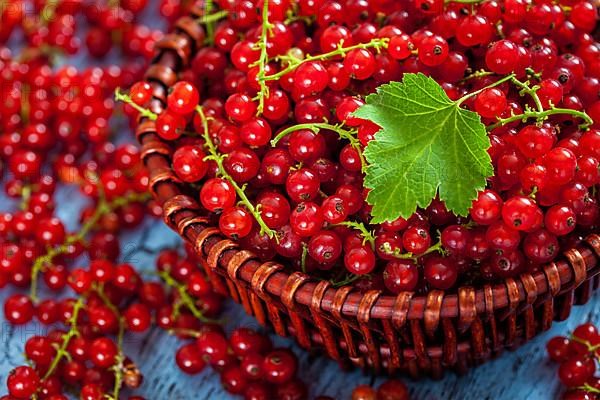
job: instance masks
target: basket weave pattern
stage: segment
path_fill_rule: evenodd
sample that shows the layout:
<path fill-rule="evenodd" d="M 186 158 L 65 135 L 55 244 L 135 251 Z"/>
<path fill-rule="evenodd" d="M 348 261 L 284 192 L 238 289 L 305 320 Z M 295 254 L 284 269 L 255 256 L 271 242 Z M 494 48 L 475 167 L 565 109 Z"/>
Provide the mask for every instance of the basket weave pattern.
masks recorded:
<path fill-rule="evenodd" d="M 142 146 L 142 156 L 151 176 L 150 185 L 155 198 L 163 205 L 165 223 L 194 245 L 203 267 L 218 291 L 231 297 L 262 324 L 272 326 L 277 334 L 284 336 L 292 335 L 306 349 L 323 348 L 329 356 L 343 364 L 351 363 L 378 373 L 406 372 L 415 378 L 426 375 L 439 378 L 448 368 L 460 372 L 495 356 L 506 348 L 512 349 L 551 327 L 552 320 L 563 320 L 568 317 L 573 305 L 585 303 L 599 284 L 600 235 L 590 234 L 583 242 L 537 272 L 478 287 L 462 286 L 452 295 L 435 289 L 423 296 L 407 292 L 395 296 L 383 295 L 379 290 L 360 293 L 349 286 L 334 289 L 328 281 L 318 281 L 300 272 L 289 273 L 282 265 L 275 262 L 262 263 L 252 252 L 240 249 L 237 243 L 225 238 L 210 222 L 195 199 L 198 195 L 178 179 L 171 169 L 172 147 L 160 139 L 151 120 L 141 119 L 135 133 Z M 145 76 L 154 88 L 153 111 L 160 112 L 164 106 L 168 89 L 177 81 L 177 72 L 189 63 L 203 39 L 202 29 L 195 21 L 202 13 L 198 8 L 176 22 L 174 31 L 157 44 L 158 55 Z"/>

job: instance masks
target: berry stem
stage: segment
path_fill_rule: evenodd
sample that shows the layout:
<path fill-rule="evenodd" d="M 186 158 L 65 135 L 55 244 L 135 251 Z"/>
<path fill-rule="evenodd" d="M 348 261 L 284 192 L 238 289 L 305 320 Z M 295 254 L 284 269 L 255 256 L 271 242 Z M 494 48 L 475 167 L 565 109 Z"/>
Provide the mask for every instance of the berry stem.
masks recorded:
<path fill-rule="evenodd" d="M 158 115 L 149 110 L 140 106 L 134 102 L 128 94 L 121 92 L 120 88 L 115 88 L 115 100 L 124 102 L 124 103 L 128 104 L 140 113 L 144 117 L 148 118 L 153 121 L 157 120 Z"/>
<path fill-rule="evenodd" d="M 528 110 L 520 114 L 497 120 L 499 121 L 487 127 L 488 131 L 515 121 L 520 121 L 524 122 L 534 117 L 539 122 L 544 120 L 552 115 L 559 115 L 557 114 L 570 115 L 583 119 L 585 122 L 579 126 L 584 129 L 593 124 L 593 120 L 584 112 L 571 109 L 550 107 L 549 109 L 542 111 Z"/>
<path fill-rule="evenodd" d="M 307 244 L 303 242 L 302 245 L 301 264 L 301 269 L 303 273 L 306 273 L 306 261 L 308 253 L 308 248 Z"/>
<path fill-rule="evenodd" d="M 289 134 L 299 130 L 308 129 L 318 134 L 321 129 L 329 130 L 337 133 L 340 138 L 348 140 L 350 144 L 357 152 L 360 158 L 363 172 L 364 172 L 367 165 L 365 158 L 364 160 L 363 150 L 360 142 L 356 136 L 356 130 L 349 130 L 345 129 L 340 125 L 334 125 L 327 123 L 307 123 L 303 124 L 299 124 L 291 126 L 281 131 L 275 138 L 271 140 L 271 146 L 275 147 L 281 139 Z"/>
<path fill-rule="evenodd" d="M 206 40 L 209 44 L 213 44 L 214 42 L 214 21 L 213 21 L 206 23 Z M 204 2 L 203 13 L 203 18 L 210 16 L 213 12 L 214 8 L 214 5 L 213 0 L 205 0 Z"/>
<path fill-rule="evenodd" d="M 456 101 L 456 105 L 459 106 L 465 101 L 472 97 L 474 97 L 486 90 L 500 85 L 505 82 L 510 81 L 515 77 L 515 74 L 510 74 L 506 76 L 493 83 L 475 91 L 467 94 L 457 100 Z"/>
<path fill-rule="evenodd" d="M 123 351 L 123 339 L 126 325 L 124 317 L 121 314 L 118 308 L 105 294 L 103 285 L 94 285 L 94 291 L 102 301 L 118 318 L 119 326 L 117 336 L 117 344 L 118 352 L 115 358 L 115 362 L 111 369 L 113 370 L 115 379 L 112 396 L 106 395 L 109 400 L 119 400 L 119 393 L 122 386 L 123 378 L 123 365 L 125 358 Z"/>
<path fill-rule="evenodd" d="M 220 176 L 231 184 L 239 197 L 250 213 L 252 214 L 259 225 L 261 234 L 265 234 L 270 238 L 275 238 L 275 231 L 268 227 L 262 218 L 260 211 L 248 198 L 245 193 L 244 186 L 240 187 L 237 183 L 226 171 L 223 165 L 223 161 L 226 156 L 219 153 L 210 135 L 208 127 L 208 120 L 201 106 L 197 106 L 196 110 L 200 117 L 202 122 L 203 130 L 202 136 L 205 141 L 205 145 L 209 153 L 209 154 L 206 158 L 214 161 L 217 165 L 218 171 Z"/>
<path fill-rule="evenodd" d="M 543 112 L 544 110 L 543 106 L 540 99 L 536 92 L 540 88 L 538 85 L 530 86 L 529 81 L 523 82 L 515 78 L 510 81 L 521 89 L 519 93 L 520 96 L 527 94 L 531 96 L 536 105 L 538 112 Z"/>
<path fill-rule="evenodd" d="M 388 38 L 376 38 L 366 43 L 361 43 L 343 48 L 343 41 L 339 43 L 336 49 L 332 51 L 315 56 L 307 55 L 304 59 L 300 59 L 290 56 L 278 56 L 277 59 L 289 63 L 286 67 L 280 71 L 274 74 L 266 76 L 263 79 L 267 81 L 274 80 L 278 80 L 285 75 L 293 71 L 304 62 L 328 60 L 337 56 L 343 56 L 350 51 L 356 49 L 365 49 L 374 48 L 377 50 L 387 47 L 389 40 Z"/>
<path fill-rule="evenodd" d="M 119 197 L 109 202 L 105 198 L 101 196 L 93 214 L 85 222 L 78 233 L 69 235 L 62 244 L 49 248 L 45 254 L 36 258 L 32 266 L 30 296 L 33 302 L 38 302 L 37 289 L 38 276 L 45 266 L 51 263 L 55 256 L 67 253 L 71 245 L 82 241 L 86 236 L 96 225 L 103 216 L 118 208 L 133 202 L 138 202 L 148 200 L 150 195 L 146 193 L 143 194 L 134 193 L 121 197 Z"/>
<path fill-rule="evenodd" d="M 375 247 L 375 238 L 372 232 L 367 229 L 363 222 L 350 221 L 345 221 L 334 225 L 339 226 L 345 226 L 351 228 L 360 232 L 363 239 L 363 246 L 367 241 L 373 250 Z"/>
<path fill-rule="evenodd" d="M 469 80 L 474 79 L 475 79 L 487 76 L 494 75 L 494 73 L 490 71 L 487 71 L 482 69 L 477 71 L 476 71 L 467 76 L 460 80 L 460 83 L 463 83 Z"/>
<path fill-rule="evenodd" d="M 69 327 L 69 331 L 62 335 L 62 341 L 60 345 L 57 349 L 56 355 L 44 375 L 43 380 L 47 379 L 53 374 L 63 357 L 70 357 L 67 348 L 72 338 L 76 337 L 80 335 L 77 325 L 77 322 L 80 310 L 84 307 L 84 297 L 79 297 L 73 306 L 72 314 L 67 323 Z"/>
<path fill-rule="evenodd" d="M 413 255 L 415 254 L 409 252 L 407 253 L 401 253 L 399 249 L 392 250 L 391 246 L 386 241 L 383 245 L 383 251 L 387 254 L 399 259 L 410 259 L 416 262 L 418 258 L 424 256 L 433 252 L 439 252 L 443 253 L 444 251 L 440 240 L 438 242 L 431 246 L 424 252 L 418 255 Z"/>
<path fill-rule="evenodd" d="M 335 279 L 331 279 L 330 281 L 333 287 L 336 288 L 344 286 L 349 284 L 357 280 L 368 276 L 368 274 L 361 275 L 348 273 L 344 278 L 344 279 L 337 281 Z"/>
<path fill-rule="evenodd" d="M 215 23 L 229 15 L 228 11 L 224 10 L 221 10 L 211 14 L 204 15 L 197 19 L 198 23 L 207 25 L 207 32 L 208 30 L 210 25 Z M 211 39 L 214 40 L 214 37 L 211 36 Z M 208 34 L 207 35 L 207 39 L 209 39 Z"/>
<path fill-rule="evenodd" d="M 40 15 L 41 21 L 42 21 L 44 26 L 47 26 L 50 22 L 54 20 L 55 16 L 56 9 L 58 5 L 58 0 L 47 0 L 45 3 Z"/>
<path fill-rule="evenodd" d="M 258 100 L 257 112 L 257 116 L 261 115 L 264 109 L 264 104 L 265 98 L 269 96 L 269 88 L 266 82 L 265 76 L 266 72 L 266 66 L 268 62 L 268 36 L 273 26 L 268 20 L 268 0 L 264 0 L 262 11 L 262 16 L 261 35 L 256 45 L 259 50 L 260 48 L 260 55 L 259 60 L 255 63 L 258 67 L 258 71 L 257 78 L 260 88 L 255 99 Z"/>
<path fill-rule="evenodd" d="M 166 271 L 162 271 L 158 274 L 168 286 L 176 290 L 179 296 L 181 302 L 192 314 L 196 318 L 202 322 L 207 323 L 216 322 L 211 319 L 204 316 L 201 310 L 198 309 L 193 298 L 188 294 L 186 286 L 180 283 L 176 280 Z"/>

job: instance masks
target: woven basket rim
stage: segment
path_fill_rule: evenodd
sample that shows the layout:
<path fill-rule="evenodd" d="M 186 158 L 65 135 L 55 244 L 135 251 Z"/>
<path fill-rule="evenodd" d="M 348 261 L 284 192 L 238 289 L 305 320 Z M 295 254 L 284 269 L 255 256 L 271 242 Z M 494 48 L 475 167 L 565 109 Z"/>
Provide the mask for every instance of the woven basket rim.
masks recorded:
<path fill-rule="evenodd" d="M 597 260 L 600 255 L 600 234 L 591 234 L 580 244 L 563 252 L 561 256 L 533 273 L 523 273 L 517 277 L 478 286 L 460 286 L 450 294 L 434 289 L 425 294 L 415 295 L 409 291 L 395 295 L 384 294 L 380 291 L 359 292 L 352 289 L 344 289 L 346 293 L 340 304 L 334 304 L 334 298 L 339 289 L 329 286 L 320 300 L 322 310 L 332 313 L 337 306 L 341 316 L 359 318 L 365 296 L 371 297 L 368 318 L 393 319 L 399 302 L 403 302 L 404 319 L 440 318 L 467 317 L 466 310 L 477 315 L 494 312 L 500 309 L 513 308 L 524 303 L 530 304 L 538 298 L 546 296 L 554 297 L 566 290 L 572 289 L 599 272 Z M 194 242 L 200 232 L 188 234 L 185 226 L 182 230 L 177 227 L 176 213 L 186 210 L 188 220 L 203 218 L 197 211 L 201 208 L 195 200 L 184 194 L 178 186 L 182 184 L 171 169 L 171 149 L 156 133 L 154 122 L 142 117 L 138 122 L 136 135 L 142 147 L 142 158 L 151 175 L 150 187 L 155 199 L 161 204 L 169 204 L 170 210 L 164 210 L 166 222 L 186 240 Z M 194 51 L 198 38 L 194 30 L 195 21 L 186 15 L 175 24 L 175 29 L 156 45 L 158 54 L 147 70 L 146 80 L 161 87 L 154 91 L 152 110 L 157 112 L 164 108 L 168 88 L 182 65 L 186 65 Z M 285 283 L 293 272 L 278 270 L 268 276 L 263 285 L 267 295 L 281 297 Z M 306 274 L 307 279 L 292 294 L 295 302 L 310 308 L 314 289 L 319 281 Z M 241 264 L 235 279 L 241 279 L 247 285 L 252 285 L 252 278 L 257 268 L 250 270 Z M 425 315 L 431 310 L 430 303 L 438 301 L 439 316 Z M 202 229 L 213 229 L 208 236 L 220 236 L 221 242 L 230 241 L 216 231 L 214 226 L 206 226 Z M 209 251 L 201 247 L 199 257 L 206 261 Z M 181 44 L 187 41 L 192 50 L 183 51 Z M 216 259 L 212 268 L 223 268 Z"/>

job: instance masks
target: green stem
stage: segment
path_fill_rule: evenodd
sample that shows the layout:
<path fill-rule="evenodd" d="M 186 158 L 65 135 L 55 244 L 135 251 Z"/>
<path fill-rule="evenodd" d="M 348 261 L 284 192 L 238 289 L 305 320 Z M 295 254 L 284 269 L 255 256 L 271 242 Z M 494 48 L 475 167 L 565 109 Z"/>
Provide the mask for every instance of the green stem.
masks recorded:
<path fill-rule="evenodd" d="M 45 26 L 49 25 L 49 24 L 54 18 L 56 10 L 58 4 L 58 0 L 48 0 L 44 6 L 41 12 L 40 16 L 41 20 Z"/>
<path fill-rule="evenodd" d="M 167 330 L 167 333 L 171 335 L 178 336 L 186 336 L 190 337 L 195 338 L 199 337 L 201 334 L 201 332 L 196 330 L 191 329 L 179 328 L 173 328 Z"/>
<path fill-rule="evenodd" d="M 273 80 L 279 80 L 280 78 L 296 69 L 301 64 L 312 61 L 321 61 L 330 59 L 339 56 L 343 56 L 350 51 L 356 49 L 365 49 L 374 48 L 377 50 L 387 47 L 389 40 L 388 38 L 376 38 L 366 43 L 362 43 L 346 47 L 343 47 L 343 42 L 339 43 L 337 48 L 335 50 L 315 56 L 307 56 L 301 60 L 294 57 L 279 56 L 278 59 L 289 62 L 288 63 L 287 67 L 276 73 L 271 75 L 265 76 L 264 80 L 268 81 Z"/>
<path fill-rule="evenodd" d="M 42 379 L 42 380 L 46 380 L 53 374 L 63 357 L 70 357 L 69 353 L 67 349 L 71 339 L 79 335 L 77 324 L 80 310 L 84 307 L 84 297 L 79 297 L 74 304 L 72 314 L 67 322 L 70 330 L 62 335 L 62 341 L 60 345 L 57 349 L 57 353 Z"/>
<path fill-rule="evenodd" d="M 177 281 L 166 271 L 162 271 L 158 274 L 168 286 L 176 290 L 179 296 L 181 302 L 192 314 L 196 318 L 202 322 L 209 323 L 215 321 L 204 316 L 202 312 L 197 307 L 193 298 L 188 294 L 186 286 L 182 284 Z"/>
<path fill-rule="evenodd" d="M 124 102 L 128 104 L 139 112 L 143 116 L 153 121 L 157 120 L 158 115 L 149 110 L 140 106 L 134 102 L 128 94 L 121 92 L 120 88 L 115 88 L 115 100 Z"/>
<path fill-rule="evenodd" d="M 303 242 L 302 245 L 301 264 L 301 269 L 303 273 L 306 273 L 306 261 L 308 253 L 308 248 L 307 244 Z"/>
<path fill-rule="evenodd" d="M 21 210 L 27 210 L 31 196 L 32 192 L 32 186 L 29 184 L 24 184 L 21 191 L 21 199 L 20 206 L 19 206 Z"/>
<path fill-rule="evenodd" d="M 510 81 L 521 89 L 519 93 L 520 96 L 527 94 L 532 98 L 537 108 L 538 112 L 543 112 L 544 108 L 538 95 L 537 96 L 537 91 L 540 87 L 536 85 L 530 86 L 528 81 L 524 82 L 514 78 Z"/>
<path fill-rule="evenodd" d="M 299 124 L 291 126 L 281 131 L 275 138 L 271 140 L 271 144 L 274 148 L 281 139 L 289 134 L 299 130 L 309 129 L 315 133 L 317 133 L 322 129 L 329 130 L 337 133 L 340 138 L 348 140 L 350 144 L 357 152 L 360 159 L 363 172 L 364 172 L 367 165 L 365 158 L 364 160 L 363 150 L 360 142 L 356 136 L 356 130 L 347 130 L 341 127 L 341 125 L 334 125 L 327 123 L 307 123 L 303 124 Z"/>
<path fill-rule="evenodd" d="M 227 10 L 221 10 L 211 14 L 204 15 L 196 20 L 198 23 L 207 25 L 207 29 L 210 24 L 211 24 L 219 21 L 224 18 L 228 16 L 229 14 Z"/>
<path fill-rule="evenodd" d="M 214 22 L 210 22 L 206 24 L 206 40 L 211 46 L 214 42 Z M 214 9 L 214 5 L 213 0 L 204 0 L 203 16 L 208 16 L 212 14 Z"/>
<path fill-rule="evenodd" d="M 146 193 L 142 194 L 134 193 L 129 195 L 117 198 L 110 202 L 101 197 L 92 216 L 87 219 L 81 228 L 78 233 L 67 236 L 64 243 L 48 249 L 46 254 L 36 258 L 32 266 L 31 275 L 30 297 L 34 302 L 38 302 L 37 290 L 39 274 L 45 266 L 51 264 L 53 260 L 56 256 L 64 254 L 68 252 L 71 245 L 82 241 L 85 237 L 96 225 L 102 217 L 116 209 L 132 202 L 146 201 L 150 196 Z"/>
<path fill-rule="evenodd" d="M 512 122 L 519 121 L 525 122 L 529 119 L 534 118 L 539 122 L 548 118 L 549 116 L 558 114 L 569 115 L 583 119 L 585 122 L 579 126 L 584 129 L 593 124 L 593 120 L 584 112 L 570 109 L 553 107 L 549 109 L 541 112 L 540 111 L 530 110 L 526 111 L 521 114 L 511 116 L 503 119 L 499 119 L 496 123 L 488 126 L 487 129 L 489 131 Z"/>
<path fill-rule="evenodd" d="M 118 352 L 115 358 L 115 362 L 111 369 L 113 370 L 115 379 L 112 396 L 106 394 L 106 398 L 110 400 L 119 400 L 119 394 L 123 381 L 123 373 L 125 357 L 123 351 L 123 340 L 126 324 L 124 317 L 119 314 L 121 314 L 118 308 L 108 297 L 104 291 L 104 287 L 103 284 L 98 284 L 93 287 L 94 291 L 102 301 L 118 318 L 119 325 L 117 337 L 117 344 Z"/>
<path fill-rule="evenodd" d="M 265 76 L 266 72 L 266 66 L 268 62 L 268 38 L 269 32 L 272 28 L 273 25 L 268 22 L 268 0 L 264 0 L 262 11 L 262 21 L 261 34 L 257 44 L 257 46 L 260 50 L 260 56 L 257 64 L 258 68 L 257 78 L 260 88 L 257 94 L 256 98 L 258 101 L 257 112 L 257 116 L 263 114 L 265 98 L 269 96 L 269 88 L 266 82 Z"/>
<path fill-rule="evenodd" d="M 515 74 L 510 74 L 489 85 L 473 92 L 467 94 L 460 98 L 456 101 L 457 106 L 459 106 L 465 101 L 472 97 L 476 96 L 482 92 L 490 88 L 492 88 L 502 84 L 503 83 L 512 80 L 515 76 Z"/>
<path fill-rule="evenodd" d="M 364 277 L 366 277 L 370 274 L 359 275 L 357 274 L 347 274 L 345 278 L 339 281 L 331 280 L 330 281 L 333 287 L 336 288 L 344 286 Z"/>
<path fill-rule="evenodd" d="M 224 155 L 220 154 L 217 149 L 210 136 L 208 125 L 208 121 L 201 106 L 197 106 L 196 109 L 201 119 L 203 127 L 203 132 L 202 136 L 205 141 L 205 145 L 209 153 L 208 159 L 213 160 L 217 165 L 218 170 L 221 177 L 229 182 L 233 187 L 241 201 L 253 216 L 259 225 L 261 234 L 265 234 L 270 238 L 276 238 L 275 231 L 268 227 L 262 218 L 258 207 L 254 206 L 245 193 L 244 188 L 239 186 L 235 180 L 227 173 L 223 165 Z"/>
<path fill-rule="evenodd" d="M 387 254 L 399 259 L 408 259 L 412 260 L 416 262 L 418 258 L 424 256 L 433 252 L 439 252 L 444 253 L 444 250 L 441 244 L 441 241 L 438 241 L 437 243 L 431 246 L 424 252 L 418 255 L 413 255 L 415 254 L 409 252 L 407 253 L 402 253 L 398 249 L 392 250 L 391 246 L 387 242 L 383 244 L 383 251 Z"/>
<path fill-rule="evenodd" d="M 369 243 L 372 249 L 375 249 L 375 238 L 372 232 L 367 229 L 363 222 L 349 221 L 345 221 L 334 225 L 339 226 L 345 226 L 351 228 L 360 232 L 363 238 L 363 245 L 367 242 Z"/>
<path fill-rule="evenodd" d="M 474 72 L 460 80 L 460 83 L 463 83 L 469 80 L 493 75 L 496 73 L 489 71 L 487 71 L 482 69 Z"/>

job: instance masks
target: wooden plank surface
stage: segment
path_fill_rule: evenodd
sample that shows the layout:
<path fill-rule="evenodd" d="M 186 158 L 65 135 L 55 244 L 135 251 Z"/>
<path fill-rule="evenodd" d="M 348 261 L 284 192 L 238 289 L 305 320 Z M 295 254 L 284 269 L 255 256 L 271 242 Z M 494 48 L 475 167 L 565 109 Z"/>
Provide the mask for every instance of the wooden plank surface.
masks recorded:
<path fill-rule="evenodd" d="M 518 399 L 544 400 L 558 398 L 561 389 L 556 379 L 556 367 L 547 361 L 544 348 L 546 340 L 557 334 L 564 334 L 581 322 L 587 321 L 600 322 L 600 311 L 597 306 L 599 298 L 596 294 L 587 305 L 575 308 L 569 321 L 555 324 L 551 330 L 514 352 L 507 352 L 500 358 L 471 371 L 467 375 L 460 377 L 449 373 L 442 381 L 427 380 L 416 382 L 407 381 L 414 399 L 420 400 L 471 399 L 509 400 Z M 222 389 L 217 375 L 208 369 L 201 374 L 192 377 L 186 376 L 179 371 L 174 362 L 174 353 L 181 343 L 178 339 L 168 336 L 157 328 L 147 334 L 141 335 L 127 335 L 126 340 L 127 354 L 138 363 L 145 377 L 140 393 L 150 400 L 231 399 Z M 337 399 L 349 399 L 352 388 L 358 384 L 371 382 L 373 378 L 358 371 L 342 372 L 335 363 L 315 354 L 308 354 L 299 350 L 289 339 L 274 338 L 279 346 L 292 346 L 301 358 L 301 376 L 309 385 L 311 398 L 320 394 L 332 396 Z M 122 259 L 140 270 L 150 270 L 154 268 L 154 257 L 160 248 L 180 243 L 177 236 L 158 221 L 148 221 L 139 231 L 123 235 L 122 241 Z M 23 362 L 22 350 L 27 338 L 35 334 L 42 334 L 48 329 L 36 323 L 21 327 L 12 327 L 1 316 L 0 321 L 0 379 L 2 383 L 0 393 L 4 393 L 6 377 L 11 368 Z M 58 215 L 69 222 L 70 228 L 74 227 L 81 201 L 75 200 L 74 189 L 69 188 L 57 194 L 57 204 L 69 207 L 59 207 Z M 226 325 L 229 330 L 241 325 L 259 328 L 254 319 L 245 315 L 241 307 L 230 302 L 227 307 Z M 0 197 L 0 210 L 5 210 L 10 206 L 6 200 Z M 2 290 L 0 298 L 4 298 L 11 290 Z"/>

